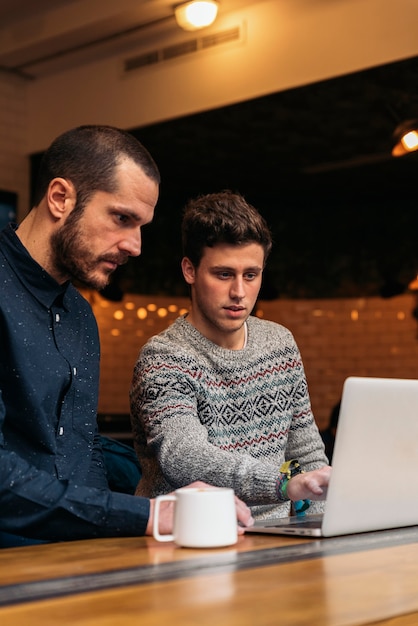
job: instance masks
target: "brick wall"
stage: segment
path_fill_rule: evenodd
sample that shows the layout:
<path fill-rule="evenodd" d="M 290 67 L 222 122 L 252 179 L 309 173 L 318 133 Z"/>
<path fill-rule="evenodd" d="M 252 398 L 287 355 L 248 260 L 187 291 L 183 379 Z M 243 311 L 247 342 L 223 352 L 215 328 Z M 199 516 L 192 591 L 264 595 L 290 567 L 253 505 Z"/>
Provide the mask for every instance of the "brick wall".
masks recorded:
<path fill-rule="evenodd" d="M 404 295 L 388 300 L 377 298 L 325 300 L 281 300 L 259 303 L 257 314 L 261 317 L 282 323 L 292 331 L 300 348 L 308 380 L 313 408 L 318 424 L 321 428 L 326 425 L 331 409 L 340 397 L 343 382 L 348 375 L 414 378 L 418 377 L 418 323 L 412 316 L 412 310 L 416 304 L 413 295 Z M 112 303 L 95 294 L 90 297 L 99 326 L 102 349 L 101 381 L 99 404 L 99 413 L 129 413 L 128 393 L 133 369 L 141 345 L 150 337 L 163 329 L 189 306 L 188 299 L 148 296 L 126 296 L 121 303 Z"/>
<path fill-rule="evenodd" d="M 413 318 L 412 311 L 416 304 L 412 294 L 385 300 L 378 298 L 326 300 L 284 301 L 263 303 L 264 317 L 280 322 L 292 331 L 300 348 L 306 371 L 314 413 L 320 428 L 326 425 L 331 410 L 340 398 L 343 383 L 346 377 L 351 375 L 364 376 L 418 378 L 418 321 Z"/>
<path fill-rule="evenodd" d="M 26 142 L 27 134 L 26 121 L 26 83 L 23 79 L 0 72 L 0 188 L 9 191 L 16 192 L 18 196 L 18 213 L 21 218 L 27 211 L 29 207 L 29 161 L 27 157 Z"/>

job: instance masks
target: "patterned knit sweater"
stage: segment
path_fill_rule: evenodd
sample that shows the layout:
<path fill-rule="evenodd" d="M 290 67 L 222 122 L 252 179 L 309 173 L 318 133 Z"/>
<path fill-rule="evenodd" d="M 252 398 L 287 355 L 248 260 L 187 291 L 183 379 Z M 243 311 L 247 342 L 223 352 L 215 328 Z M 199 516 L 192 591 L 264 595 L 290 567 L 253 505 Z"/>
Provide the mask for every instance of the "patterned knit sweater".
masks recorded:
<path fill-rule="evenodd" d="M 136 494 L 151 497 L 168 492 L 197 480 L 220 486 L 229 487 L 252 508 L 253 517 L 258 518 L 289 515 L 289 503 L 278 502 L 275 485 L 281 463 L 296 457 L 305 471 L 327 465 L 323 444 L 312 414 L 304 369 L 298 348 L 290 331 L 276 323 L 252 317 L 248 318 L 248 338 L 246 347 L 241 350 L 224 349 L 208 340 L 181 316 L 167 329 L 147 342 L 141 351 L 134 370 L 131 392 L 131 410 L 135 447 L 141 463 L 143 475 Z M 323 503 L 312 503 L 309 513 L 322 510 Z"/>

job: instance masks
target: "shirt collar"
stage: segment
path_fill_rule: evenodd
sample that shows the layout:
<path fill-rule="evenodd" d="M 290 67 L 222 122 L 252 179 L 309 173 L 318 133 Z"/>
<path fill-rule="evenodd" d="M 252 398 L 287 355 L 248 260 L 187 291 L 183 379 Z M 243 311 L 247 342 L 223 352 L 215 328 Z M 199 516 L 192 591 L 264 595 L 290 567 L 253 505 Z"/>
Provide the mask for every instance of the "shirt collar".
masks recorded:
<path fill-rule="evenodd" d="M 33 259 L 27 250 L 23 245 L 16 233 L 18 226 L 15 224 L 9 224 L 1 233 L 1 249 L 7 261 L 19 280 L 32 295 L 43 305 L 49 309 L 55 302 L 62 304 L 70 283 L 69 281 L 61 285 Z"/>

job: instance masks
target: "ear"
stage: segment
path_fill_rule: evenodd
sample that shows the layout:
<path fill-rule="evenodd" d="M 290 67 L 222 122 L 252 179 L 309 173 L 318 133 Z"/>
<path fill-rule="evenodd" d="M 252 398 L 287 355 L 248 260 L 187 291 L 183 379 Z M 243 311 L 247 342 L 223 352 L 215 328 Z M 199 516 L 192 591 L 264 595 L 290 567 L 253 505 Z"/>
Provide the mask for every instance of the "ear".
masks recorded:
<path fill-rule="evenodd" d="M 51 215 L 57 220 L 67 217 L 74 207 L 76 202 L 76 192 L 73 184 L 68 180 L 64 178 L 54 178 L 49 184 L 47 192 L 47 202 Z"/>
<path fill-rule="evenodd" d="M 184 278 L 187 284 L 192 285 L 195 281 L 195 268 L 193 264 L 188 257 L 184 257 L 181 262 L 181 266 Z"/>

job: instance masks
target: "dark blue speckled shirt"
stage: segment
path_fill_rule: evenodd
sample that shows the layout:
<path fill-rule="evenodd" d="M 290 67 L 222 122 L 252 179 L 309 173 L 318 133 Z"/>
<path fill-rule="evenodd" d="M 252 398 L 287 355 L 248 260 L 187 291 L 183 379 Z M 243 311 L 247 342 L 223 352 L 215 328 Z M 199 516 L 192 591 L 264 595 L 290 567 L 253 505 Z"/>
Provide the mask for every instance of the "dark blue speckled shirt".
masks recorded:
<path fill-rule="evenodd" d="M 0 530 L 37 539 L 57 540 L 143 534 L 149 517 L 149 500 L 108 490 L 103 458 L 98 440 L 96 418 L 99 372 L 99 338 L 95 318 L 88 303 L 70 283 L 60 285 L 32 259 L 15 233 L 16 226 L 9 225 L 0 235 Z"/>

